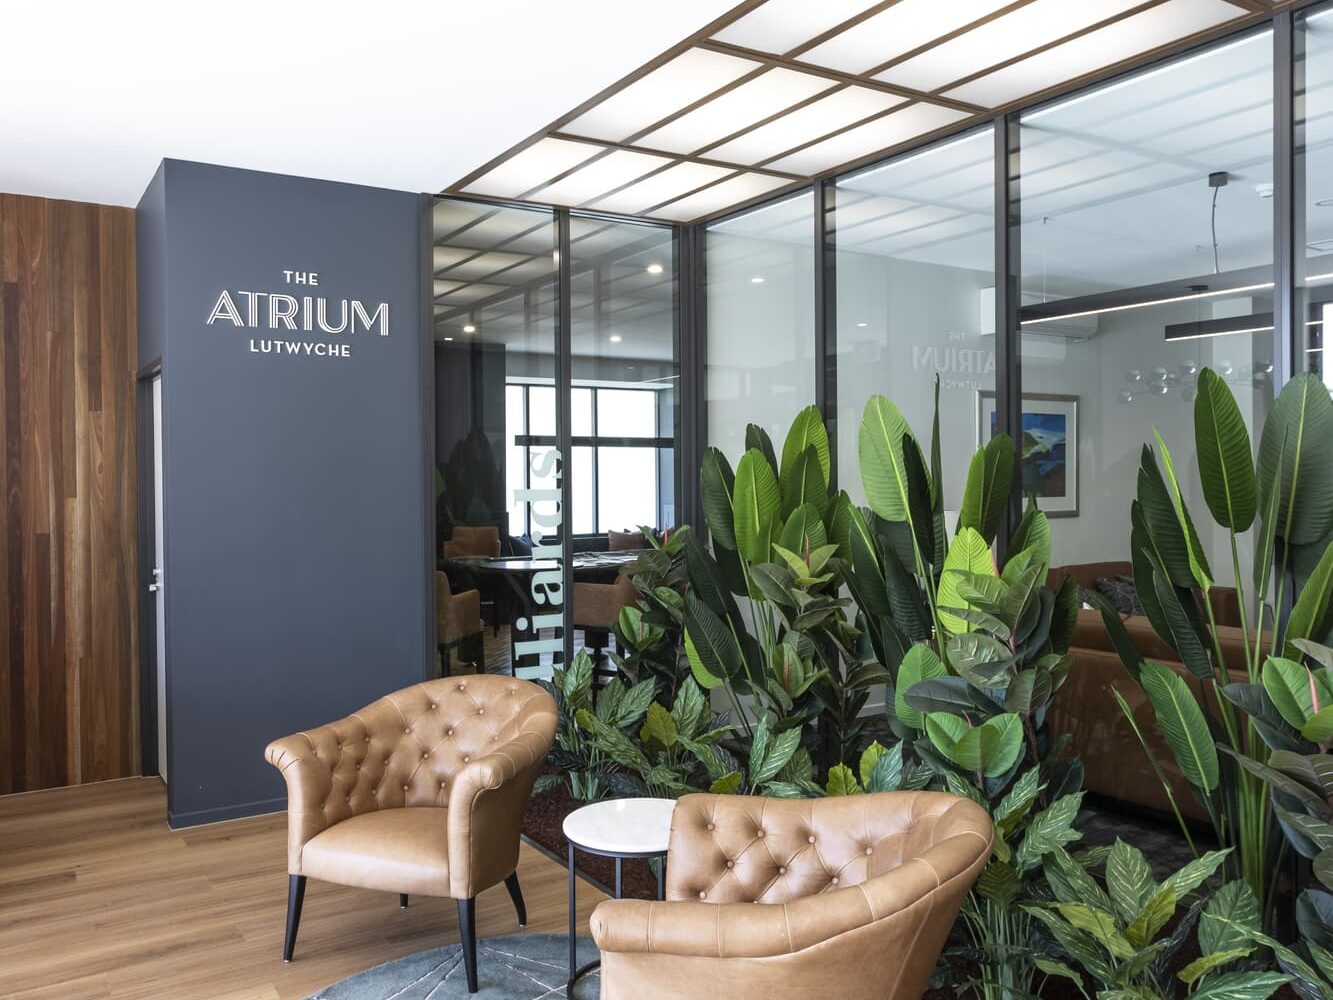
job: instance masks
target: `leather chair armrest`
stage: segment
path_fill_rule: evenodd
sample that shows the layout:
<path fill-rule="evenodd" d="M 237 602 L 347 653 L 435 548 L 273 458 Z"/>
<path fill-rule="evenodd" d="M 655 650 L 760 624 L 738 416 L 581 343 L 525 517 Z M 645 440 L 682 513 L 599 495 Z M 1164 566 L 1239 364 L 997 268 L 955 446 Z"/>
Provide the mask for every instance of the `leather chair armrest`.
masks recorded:
<path fill-rule="evenodd" d="M 728 903 L 714 904 L 703 901 L 675 901 L 607 900 L 598 905 L 589 923 L 598 948 L 605 952 L 639 952 L 717 958 L 759 958 L 786 955 L 888 917 L 908 907 L 937 889 L 940 883 L 934 867 L 918 858 L 867 883 L 804 897 L 780 904 Z M 974 869 L 954 877 L 975 878 Z"/>
<path fill-rule="evenodd" d="M 453 898 L 468 899 L 512 874 L 516 868 L 523 813 L 554 736 L 556 720 L 552 711 L 530 717 L 523 732 L 507 743 L 465 765 L 457 775 L 450 793 L 448 823 L 450 881 Z"/>
<path fill-rule="evenodd" d="M 454 622 L 460 636 L 464 636 L 475 633 L 481 625 L 481 598 L 478 590 L 472 589 L 455 595 L 454 614 Z"/>
<path fill-rule="evenodd" d="M 333 726 L 327 726 L 275 740 L 266 747 L 265 755 L 267 762 L 279 770 L 286 783 L 288 795 L 289 872 L 300 873 L 300 856 L 305 843 L 333 824 L 323 805 L 332 793 L 334 781 L 332 766 L 337 757 L 320 758 L 316 747 L 327 741 L 337 744 L 338 738 Z"/>

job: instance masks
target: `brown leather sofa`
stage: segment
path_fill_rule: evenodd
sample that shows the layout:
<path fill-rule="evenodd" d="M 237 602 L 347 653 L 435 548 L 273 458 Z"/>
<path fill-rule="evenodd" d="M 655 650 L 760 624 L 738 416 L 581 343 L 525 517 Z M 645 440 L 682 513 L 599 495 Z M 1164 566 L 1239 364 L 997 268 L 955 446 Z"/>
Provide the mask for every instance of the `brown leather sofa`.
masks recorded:
<path fill-rule="evenodd" d="M 912 1000 L 922 995 L 965 895 L 991 854 L 993 832 L 988 815 L 972 801 L 936 792 L 897 792 L 808 800 L 785 800 L 704 794 L 684 796 L 675 807 L 667 862 L 666 901 L 613 900 L 600 903 L 591 919 L 592 934 L 602 954 L 601 1000 L 691 1000 L 703 996 L 740 1000 L 831 997 L 841 1000 Z"/>
<path fill-rule="evenodd" d="M 469 991 L 477 990 L 474 898 L 482 891 L 504 880 L 524 925 L 525 910 L 516 875 L 523 812 L 556 730 L 556 707 L 551 697 L 536 684 L 505 677 L 483 675 L 429 681 L 395 692 L 345 719 L 274 741 L 266 749 L 266 760 L 281 771 L 288 788 L 289 902 L 283 960 L 291 961 L 307 877 L 399 894 L 404 907 L 409 893 L 457 899 Z"/>
<path fill-rule="evenodd" d="M 1133 711 L 1136 723 L 1172 786 L 1175 801 L 1185 816 L 1205 822 L 1208 817 L 1184 779 L 1158 729 L 1147 697 L 1127 672 L 1112 644 L 1099 610 L 1080 610 L 1071 652 L 1076 661 L 1051 708 L 1049 723 L 1052 732 L 1071 734 L 1070 753 L 1083 759 L 1086 790 L 1132 804 L 1169 814 L 1171 805 L 1133 730 L 1109 691 L 1114 686 Z M 1244 646 L 1235 591 L 1229 588 L 1213 588 L 1211 599 L 1224 655 L 1231 670 L 1245 672 Z M 1157 635 L 1144 615 L 1121 616 L 1135 646 L 1144 656 L 1173 667 L 1202 698 L 1206 685 L 1179 663 L 1178 654 Z M 1051 568 L 1047 583 L 1057 588 L 1066 576 L 1073 576 L 1084 589 L 1095 590 L 1097 579 L 1133 576 L 1130 562 L 1103 562 Z"/>

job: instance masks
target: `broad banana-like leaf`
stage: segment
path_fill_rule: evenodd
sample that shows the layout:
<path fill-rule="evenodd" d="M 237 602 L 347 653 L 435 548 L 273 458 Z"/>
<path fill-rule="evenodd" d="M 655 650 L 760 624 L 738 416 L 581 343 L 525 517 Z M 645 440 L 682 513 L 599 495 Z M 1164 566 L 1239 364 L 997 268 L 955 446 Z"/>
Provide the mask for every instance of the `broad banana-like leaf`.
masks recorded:
<path fill-rule="evenodd" d="M 943 474 L 942 470 L 940 420 L 940 376 L 937 371 L 934 382 L 934 399 L 930 456 L 930 474 L 933 530 L 935 545 L 935 550 L 930 559 L 932 565 L 939 566 L 943 564 L 948 542 L 944 514 Z"/>
<path fill-rule="evenodd" d="M 1261 680 L 1266 693 L 1285 721 L 1298 730 L 1317 712 L 1333 706 L 1333 685 L 1326 670 L 1310 671 L 1300 662 L 1282 657 L 1269 657 L 1262 668 Z"/>
<path fill-rule="evenodd" d="M 772 557 L 771 546 L 776 534 L 776 524 L 781 505 L 779 486 L 771 466 L 759 450 L 751 449 L 745 453 L 737 467 L 734 503 L 734 524 L 738 552 L 747 561 L 753 563 L 768 562 Z"/>
<path fill-rule="evenodd" d="M 1333 635 L 1333 542 L 1326 547 L 1317 566 L 1307 579 L 1297 598 L 1288 621 L 1285 633 L 1286 656 L 1299 660 L 1300 648 L 1295 644 L 1299 640 L 1313 640 L 1319 643 L 1328 642 Z"/>
<path fill-rule="evenodd" d="M 932 565 L 936 548 L 934 536 L 934 520 L 930 497 L 931 487 L 921 451 L 914 438 L 908 434 L 902 441 L 904 464 L 908 486 L 908 500 L 911 514 L 910 523 L 917 551 L 924 565 Z"/>
<path fill-rule="evenodd" d="M 1154 661 L 1144 661 L 1140 673 L 1140 682 L 1153 707 L 1159 727 L 1187 781 L 1205 794 L 1217 788 L 1219 777 L 1219 759 L 1206 720 L 1188 684 L 1169 667 Z"/>
<path fill-rule="evenodd" d="M 1216 523 L 1239 533 L 1244 532 L 1252 525 L 1258 509 L 1258 491 L 1249 433 L 1237 403 L 1227 383 L 1210 368 L 1205 368 L 1199 375 L 1194 411 L 1194 420 L 1197 457 L 1205 500 Z"/>
<path fill-rule="evenodd" d="M 685 634 L 705 672 L 703 676 L 695 669 L 695 678 L 703 687 L 715 687 L 709 680 L 734 678 L 745 670 L 744 658 L 731 627 L 691 592 L 686 595 L 685 620 Z M 693 655 L 690 666 L 694 667 Z"/>
<path fill-rule="evenodd" d="M 1016 455 L 1013 440 L 1002 433 L 996 435 L 973 455 L 965 485 L 958 521 L 958 528 L 970 527 L 976 529 L 989 544 L 993 541 L 1009 504 Z"/>
<path fill-rule="evenodd" d="M 797 553 L 804 558 L 810 552 L 823 546 L 828 542 L 823 521 L 818 509 L 810 504 L 804 504 L 793 508 L 782 527 L 778 542 L 783 547 Z"/>
<path fill-rule="evenodd" d="M 894 694 L 894 712 L 900 722 L 913 729 L 923 729 L 923 713 L 910 706 L 905 699 L 908 692 L 917 684 L 926 679 L 946 676 L 949 672 L 932 648 L 918 642 L 908 650 L 899 666 Z"/>
<path fill-rule="evenodd" d="M 800 411 L 793 421 L 784 442 L 780 471 L 780 479 L 785 493 L 789 488 L 790 477 L 794 475 L 796 462 L 807 448 L 814 448 L 821 479 L 826 493 L 830 472 L 829 438 L 821 415 L 817 407 L 811 405 Z"/>
<path fill-rule="evenodd" d="M 684 644 L 688 662 L 695 680 L 700 686 L 706 689 L 712 689 L 718 687 L 724 682 L 724 678 L 714 675 L 705 664 L 687 628 L 684 635 Z"/>
<path fill-rule="evenodd" d="M 1154 434 L 1170 488 L 1172 502 L 1186 542 L 1191 575 L 1195 585 L 1206 593 L 1212 586 L 1212 577 L 1201 542 L 1197 535 L 1192 519 L 1188 511 L 1169 450 L 1164 440 L 1158 431 L 1154 430 Z"/>
<path fill-rule="evenodd" d="M 782 513 L 784 517 L 800 506 L 807 505 L 814 507 L 822 517 L 829 503 L 827 477 L 821 472 L 816 451 L 812 445 L 794 459 L 790 468 L 784 468 L 780 484 L 782 495 Z"/>
<path fill-rule="evenodd" d="M 1034 561 L 1049 567 L 1052 559 L 1052 547 L 1049 522 L 1045 513 L 1039 510 L 1036 504 L 1035 496 L 1029 495 L 1026 508 L 1010 540 L 1009 546 L 1010 558 L 1021 552 L 1027 552 Z"/>
<path fill-rule="evenodd" d="M 1163 477 L 1157 458 L 1148 446 L 1143 445 L 1137 479 L 1136 497 L 1141 525 L 1140 542 L 1154 553 L 1161 565 L 1165 567 L 1172 585 L 1184 588 L 1194 587 L 1194 581 L 1190 564 L 1188 546 L 1169 490 Z"/>
<path fill-rule="evenodd" d="M 780 471 L 771 439 L 766 429 L 759 425 L 751 423 L 747 425 L 745 439 L 746 450 L 754 450 L 759 451 L 769 465 L 776 477 Z"/>
<path fill-rule="evenodd" d="M 896 406 L 884 396 L 874 395 L 866 403 L 858 437 L 858 457 L 863 486 L 868 503 L 877 515 L 889 521 L 906 522 L 911 520 L 906 472 L 903 456 L 902 439 L 910 434 L 910 427 Z"/>
<path fill-rule="evenodd" d="M 729 462 L 719 449 L 711 447 L 705 451 L 701 465 L 700 484 L 705 519 L 715 543 L 728 549 L 735 550 L 736 544 L 733 523 L 733 505 L 735 477 Z"/>
<path fill-rule="evenodd" d="M 995 575 L 994 564 L 988 543 L 974 528 L 960 528 L 948 550 L 936 597 L 940 621 L 946 631 L 957 634 L 970 630 L 970 624 L 941 609 L 951 607 L 966 607 L 967 603 L 958 592 L 959 575 L 951 571 L 963 571 L 979 575 Z"/>
<path fill-rule="evenodd" d="M 1080 608 L 1077 591 L 1077 580 L 1072 576 L 1066 576 L 1055 593 L 1050 632 L 1050 640 L 1053 649 L 1059 653 L 1068 649 L 1072 643 L 1077 625 Z"/>
<path fill-rule="evenodd" d="M 1277 490 L 1275 534 L 1284 542 L 1295 545 L 1307 544 L 1322 538 L 1333 525 L 1333 404 L 1327 387 L 1314 373 L 1302 372 L 1293 377 L 1282 389 L 1266 420 L 1260 441 L 1258 471 L 1261 509 L 1266 509 L 1272 491 Z"/>

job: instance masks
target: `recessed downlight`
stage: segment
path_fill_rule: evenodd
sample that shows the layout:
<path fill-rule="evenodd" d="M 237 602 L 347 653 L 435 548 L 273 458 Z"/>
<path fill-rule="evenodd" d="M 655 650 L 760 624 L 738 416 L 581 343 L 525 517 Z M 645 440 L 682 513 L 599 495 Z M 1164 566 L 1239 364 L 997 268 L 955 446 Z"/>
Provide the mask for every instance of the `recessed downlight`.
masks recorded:
<path fill-rule="evenodd" d="M 654 263 L 647 265 L 646 272 L 651 275 L 659 275 L 663 273 L 664 269 L 662 264 L 658 263 Z"/>
<path fill-rule="evenodd" d="M 442 339 L 446 342 L 451 342 L 455 339 L 454 338 L 449 336 L 447 336 Z"/>
<path fill-rule="evenodd" d="M 609 338 L 609 342 L 617 344 L 621 343 L 623 339 L 621 335 L 617 334 L 612 334 Z"/>
<path fill-rule="evenodd" d="M 863 322 L 856 323 L 857 328 L 867 328 L 869 323 Z"/>
<path fill-rule="evenodd" d="M 762 284 L 765 282 L 765 278 L 762 276 L 755 276 L 750 279 L 752 284 Z"/>
<path fill-rule="evenodd" d="M 464 333 L 471 334 L 475 333 L 477 329 L 475 325 L 471 324 L 467 324 L 462 328 Z"/>

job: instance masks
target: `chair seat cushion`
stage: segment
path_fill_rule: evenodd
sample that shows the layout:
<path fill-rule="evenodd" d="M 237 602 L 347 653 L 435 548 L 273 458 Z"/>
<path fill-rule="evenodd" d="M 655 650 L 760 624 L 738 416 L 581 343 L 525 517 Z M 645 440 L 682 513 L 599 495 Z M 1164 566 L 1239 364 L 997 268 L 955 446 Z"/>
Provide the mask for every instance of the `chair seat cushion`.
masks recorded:
<path fill-rule="evenodd" d="M 340 884 L 393 892 L 445 897 L 450 895 L 447 831 L 447 809 L 432 807 L 405 807 L 360 814 L 339 822 L 318 834 L 305 844 L 301 857 L 301 875 Z"/>

